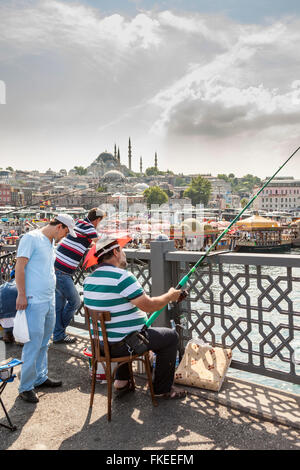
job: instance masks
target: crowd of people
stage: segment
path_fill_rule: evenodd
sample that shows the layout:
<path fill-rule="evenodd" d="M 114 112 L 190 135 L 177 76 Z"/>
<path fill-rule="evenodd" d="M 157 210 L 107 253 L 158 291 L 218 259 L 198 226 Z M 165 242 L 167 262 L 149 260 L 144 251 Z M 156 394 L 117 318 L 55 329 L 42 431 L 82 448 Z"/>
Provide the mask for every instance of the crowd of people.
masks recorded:
<path fill-rule="evenodd" d="M 29 231 L 21 237 L 16 256 L 16 264 L 11 280 L 0 286 L 0 320 L 5 329 L 3 338 L 6 343 L 13 342 L 13 319 L 17 311 L 25 310 L 30 340 L 23 345 L 19 392 L 19 397 L 29 403 L 35 403 L 40 401 L 35 391 L 41 387 L 62 387 L 62 381 L 48 376 L 48 348 L 50 339 L 53 335 L 53 342 L 67 344 L 75 342 L 76 338 L 68 335 L 65 331 L 82 302 L 73 281 L 73 275 L 84 256 L 88 259 L 92 253 L 93 272 L 84 279 L 84 305 L 97 310 L 110 310 L 112 319 L 106 324 L 112 357 L 128 355 L 129 350 L 126 340 L 127 335 L 134 331 L 142 332 L 148 343 L 148 349 L 156 353 L 156 364 L 154 380 L 154 392 L 157 397 L 170 398 L 182 398 L 186 393 L 173 386 L 178 337 L 176 331 L 170 328 L 145 327 L 147 314 L 161 309 L 170 302 L 179 301 L 182 297 L 181 290 L 170 288 L 168 292 L 158 297 L 149 297 L 133 274 L 127 271 L 127 262 L 123 246 L 129 241 L 129 237 L 121 239 L 111 236 L 101 236 L 101 222 L 106 214 L 98 208 L 93 208 L 88 213 L 86 218 L 75 221 L 72 217 L 66 214 L 59 214 L 44 227 Z M 124 364 L 117 369 L 114 386 L 116 394 L 123 394 L 131 391 L 128 366 Z"/>

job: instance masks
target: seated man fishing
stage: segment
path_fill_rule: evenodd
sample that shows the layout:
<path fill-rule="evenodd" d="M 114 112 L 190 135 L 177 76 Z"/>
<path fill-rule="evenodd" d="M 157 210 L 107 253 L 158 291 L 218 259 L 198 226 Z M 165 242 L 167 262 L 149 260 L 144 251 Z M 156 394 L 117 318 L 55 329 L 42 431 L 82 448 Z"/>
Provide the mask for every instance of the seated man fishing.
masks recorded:
<path fill-rule="evenodd" d="M 86 278 L 84 284 L 84 303 L 88 308 L 101 311 L 111 311 L 111 321 L 105 323 L 112 357 L 127 356 L 132 350 L 126 341 L 131 333 L 138 331 L 142 333 L 146 346 L 146 350 L 153 350 L 156 354 L 156 366 L 153 384 L 155 396 L 168 399 L 183 398 L 186 392 L 173 386 L 176 356 L 178 344 L 178 335 L 176 331 L 169 328 L 157 327 L 145 328 L 147 317 L 146 312 L 151 313 L 161 309 L 169 303 L 178 301 L 183 291 L 172 288 L 163 295 L 151 298 L 146 294 L 137 279 L 131 272 L 126 270 L 127 262 L 123 247 L 130 241 L 130 237 L 100 239 L 90 251 L 85 260 L 86 267 L 97 265 L 95 271 Z M 126 363 L 117 368 L 114 386 L 116 395 L 120 396 L 132 390 L 132 386 L 129 380 L 129 371 L 128 364 Z"/>

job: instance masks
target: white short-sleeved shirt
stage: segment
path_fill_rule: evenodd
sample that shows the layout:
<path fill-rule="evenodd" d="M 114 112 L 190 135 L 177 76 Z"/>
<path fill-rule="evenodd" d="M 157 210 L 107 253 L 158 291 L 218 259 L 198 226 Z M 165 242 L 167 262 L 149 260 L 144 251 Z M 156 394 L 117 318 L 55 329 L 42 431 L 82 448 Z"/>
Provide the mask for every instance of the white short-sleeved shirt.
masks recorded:
<path fill-rule="evenodd" d="M 51 243 L 49 239 L 38 229 L 27 233 L 21 238 L 17 252 L 17 258 L 22 257 L 28 258 L 29 260 L 25 268 L 25 285 L 27 301 L 30 303 L 34 303 L 47 302 L 55 297 L 55 290 L 56 278 L 54 268 L 55 255 L 54 246 L 54 242 Z"/>

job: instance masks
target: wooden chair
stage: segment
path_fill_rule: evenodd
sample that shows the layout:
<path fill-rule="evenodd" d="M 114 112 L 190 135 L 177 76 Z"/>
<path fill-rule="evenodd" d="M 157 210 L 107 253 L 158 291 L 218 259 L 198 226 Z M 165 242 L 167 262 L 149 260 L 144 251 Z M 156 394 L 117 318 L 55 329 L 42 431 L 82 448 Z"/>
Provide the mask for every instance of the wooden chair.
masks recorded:
<path fill-rule="evenodd" d="M 142 361 L 145 365 L 153 405 L 157 407 L 157 402 L 154 395 L 151 370 L 148 351 L 140 355 L 136 355 L 112 358 L 111 358 L 105 323 L 106 322 L 111 320 L 111 316 L 109 311 L 98 311 L 90 309 L 86 306 L 84 307 L 86 319 L 88 324 L 91 343 L 92 355 L 92 378 L 90 402 L 90 407 L 92 407 L 94 398 L 96 378 L 96 374 L 98 362 L 102 362 L 106 374 L 107 384 L 107 390 L 108 410 L 107 415 L 108 421 L 111 421 L 112 386 L 115 374 L 118 367 L 116 367 L 112 373 L 111 368 L 111 363 L 119 363 L 119 366 L 128 362 L 130 374 L 130 381 L 134 390 L 135 388 L 132 367 L 132 362 L 136 360 Z M 98 325 L 100 321 L 103 342 L 104 354 L 101 354 L 99 332 Z"/>

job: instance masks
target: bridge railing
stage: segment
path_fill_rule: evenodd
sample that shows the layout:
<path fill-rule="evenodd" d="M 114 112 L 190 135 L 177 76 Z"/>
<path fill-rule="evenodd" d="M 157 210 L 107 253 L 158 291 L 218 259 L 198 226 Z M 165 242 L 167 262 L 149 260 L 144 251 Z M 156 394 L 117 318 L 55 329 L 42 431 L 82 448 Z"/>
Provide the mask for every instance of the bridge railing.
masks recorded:
<path fill-rule="evenodd" d="M 188 298 L 178 305 L 166 308 L 152 326 L 170 326 L 170 318 L 175 319 L 181 342 L 181 352 L 190 338 L 199 338 L 215 346 L 231 347 L 233 354 L 232 367 L 241 370 L 300 384 L 300 256 L 289 254 L 268 254 L 216 253 L 208 257 L 192 276 L 186 286 L 189 292 Z M 125 250 L 129 264 L 128 269 L 133 272 L 147 293 L 152 296 L 157 296 L 167 291 L 169 287 L 175 286 L 200 257 L 201 252 L 192 252 L 176 251 L 172 241 L 162 242 L 151 242 L 151 249 Z M 15 253 L 13 252 L 0 257 L 1 282 L 7 278 Z M 74 278 L 78 290 L 82 295 L 84 278 L 89 272 L 78 268 Z M 86 329 L 82 304 L 74 319 L 73 326 Z"/>
<path fill-rule="evenodd" d="M 215 346 L 231 347 L 233 354 L 232 367 L 237 369 L 299 384 L 300 380 L 300 256 L 288 254 L 265 254 L 217 253 L 208 257 L 192 276 L 186 286 L 189 292 L 188 298 L 180 304 L 167 308 L 154 322 L 153 326 L 170 326 L 170 318 L 175 319 L 180 336 L 182 352 L 188 340 L 194 337 L 199 338 Z M 173 242 L 151 242 L 151 250 L 125 250 L 129 264 L 128 268 L 134 273 L 148 294 L 154 296 L 162 294 L 171 286 L 176 286 L 179 281 L 201 256 L 200 252 L 175 251 Z"/>

